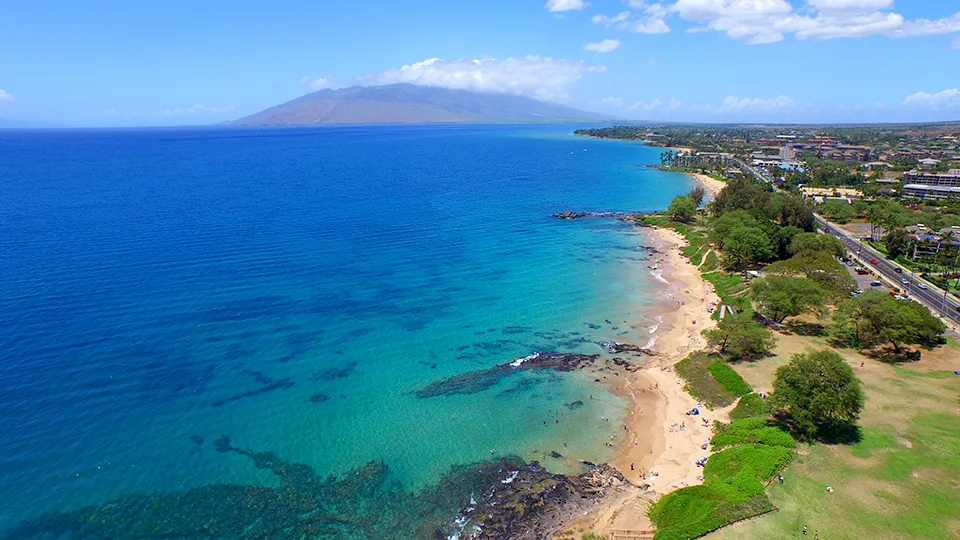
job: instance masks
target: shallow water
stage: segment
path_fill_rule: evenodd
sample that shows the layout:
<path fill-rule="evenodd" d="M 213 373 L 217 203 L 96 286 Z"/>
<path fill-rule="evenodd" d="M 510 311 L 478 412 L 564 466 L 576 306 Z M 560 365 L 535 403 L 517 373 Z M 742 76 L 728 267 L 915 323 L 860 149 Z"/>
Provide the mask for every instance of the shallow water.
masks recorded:
<path fill-rule="evenodd" d="M 0 357 L 0 523 L 0 529 L 39 513 L 98 504 L 128 493 L 152 494 L 222 483 L 277 485 L 276 477 L 239 455 L 215 451 L 213 441 L 228 434 L 236 446 L 308 465 L 322 475 L 343 473 L 371 461 L 386 463 L 395 479 L 411 491 L 432 485 L 453 466 L 506 455 L 539 460 L 556 472 L 579 471 L 579 460 L 606 460 L 624 405 L 587 373 L 522 372 L 478 393 L 418 399 L 415 391 L 441 378 L 512 361 L 536 351 L 601 352 L 601 341 L 648 341 L 660 282 L 636 268 L 646 260 L 643 232 L 611 219 L 556 220 L 549 215 L 563 210 L 624 211 L 659 209 L 692 185 L 688 177 L 645 168 L 658 160 L 659 150 L 633 144 L 571 137 L 572 127 L 447 126 L 303 129 L 183 129 L 140 131 L 0 131 Z"/>

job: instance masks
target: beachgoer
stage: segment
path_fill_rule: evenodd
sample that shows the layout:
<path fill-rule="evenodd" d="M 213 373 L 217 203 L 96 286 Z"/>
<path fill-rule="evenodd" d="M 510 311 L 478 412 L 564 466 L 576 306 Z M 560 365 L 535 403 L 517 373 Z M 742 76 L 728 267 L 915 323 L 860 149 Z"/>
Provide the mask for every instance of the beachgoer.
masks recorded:
<path fill-rule="evenodd" d="M 777 480 L 781 485 L 784 483 L 784 479 L 782 475 L 778 474 Z"/>
<path fill-rule="evenodd" d="M 863 360 L 861 363 L 861 367 L 862 369 L 865 365 L 865 363 Z"/>
<path fill-rule="evenodd" d="M 559 419 L 556 419 L 555 422 L 557 424 L 559 423 Z"/>
<path fill-rule="evenodd" d="M 630 467 L 631 471 L 634 471 L 634 463 L 631 463 Z"/>
<path fill-rule="evenodd" d="M 814 537 L 814 539 L 818 539 L 819 538 L 819 534 L 818 530 L 815 530 Z"/>
<path fill-rule="evenodd" d="M 807 526 L 804 526 L 802 532 L 803 535 L 806 535 L 808 530 Z"/>

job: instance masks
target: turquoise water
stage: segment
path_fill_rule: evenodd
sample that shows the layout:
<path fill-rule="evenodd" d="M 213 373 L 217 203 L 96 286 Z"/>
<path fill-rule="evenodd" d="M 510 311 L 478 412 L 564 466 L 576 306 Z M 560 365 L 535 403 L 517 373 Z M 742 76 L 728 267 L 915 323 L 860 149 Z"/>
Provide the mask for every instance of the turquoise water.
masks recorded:
<path fill-rule="evenodd" d="M 644 271 L 644 232 L 612 219 L 556 220 L 550 214 L 564 210 L 626 211 L 658 209 L 692 186 L 688 177 L 646 168 L 658 160 L 659 150 L 628 143 L 572 137 L 573 127 L 444 126 L 307 129 L 0 132 L 0 238 L 0 392 L 0 529 L 41 513 L 102 504 L 120 495 L 162 493 L 221 483 L 277 485 L 277 478 L 242 455 L 215 451 L 213 441 L 226 434 L 234 446 L 309 465 L 320 474 L 343 474 L 369 461 L 383 462 L 407 489 L 425 489 L 454 466 L 509 455 L 539 461 L 555 472 L 578 472 L 581 460 L 601 462 L 610 457 L 624 405 L 588 372 L 565 373 L 524 371 L 478 393 L 419 399 L 413 392 L 438 379 L 511 361 L 537 351 L 600 353 L 602 341 L 646 341 L 663 285 Z"/>

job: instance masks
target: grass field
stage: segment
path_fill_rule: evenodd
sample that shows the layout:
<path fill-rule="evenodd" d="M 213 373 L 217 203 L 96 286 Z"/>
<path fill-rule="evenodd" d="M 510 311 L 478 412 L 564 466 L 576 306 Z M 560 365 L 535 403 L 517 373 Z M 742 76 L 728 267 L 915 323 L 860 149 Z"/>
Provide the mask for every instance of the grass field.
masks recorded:
<path fill-rule="evenodd" d="M 923 361 L 904 367 L 886 365 L 846 350 L 839 350 L 863 381 L 867 399 L 862 419 L 862 441 L 852 445 L 801 445 L 797 460 L 784 471 L 785 484 L 772 483 L 767 492 L 778 511 L 729 527 L 705 537 L 714 540 L 799 538 L 802 525 L 809 527 L 809 539 L 817 529 L 822 539 L 960 539 L 960 377 L 952 372 L 960 368 L 960 356 L 952 346 L 924 352 Z M 776 357 L 754 363 L 734 366 L 757 389 L 769 388 L 775 368 L 786 362 L 790 354 L 824 348 L 822 341 L 799 336 L 781 336 Z M 834 488 L 833 494 L 825 491 L 827 483 Z"/>

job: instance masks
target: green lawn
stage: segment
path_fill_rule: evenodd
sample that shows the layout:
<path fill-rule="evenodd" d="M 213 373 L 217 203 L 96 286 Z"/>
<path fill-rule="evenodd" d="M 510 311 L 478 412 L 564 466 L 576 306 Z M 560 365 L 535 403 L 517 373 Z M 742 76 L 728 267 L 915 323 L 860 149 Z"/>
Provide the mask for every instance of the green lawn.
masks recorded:
<path fill-rule="evenodd" d="M 799 456 L 784 472 L 785 484 L 773 483 L 766 489 L 771 501 L 780 510 L 708 535 L 709 540 L 776 539 L 797 537 L 805 524 L 811 533 L 819 529 L 821 539 L 884 539 L 918 539 L 955 540 L 960 536 L 960 376 L 941 368 L 931 369 L 923 362 L 909 368 L 885 365 L 866 359 L 869 366 L 860 371 L 867 397 L 862 422 L 862 439 L 854 445 L 802 445 Z M 956 349 L 945 348 L 939 351 L 940 358 L 952 358 Z M 848 360 L 858 369 L 860 357 L 847 352 Z M 954 360 L 945 362 L 951 369 L 958 364 Z M 834 488 L 831 494 L 825 490 L 827 483 Z M 752 381 L 756 376 L 752 371 L 748 376 Z"/>

